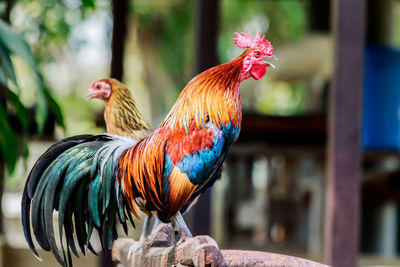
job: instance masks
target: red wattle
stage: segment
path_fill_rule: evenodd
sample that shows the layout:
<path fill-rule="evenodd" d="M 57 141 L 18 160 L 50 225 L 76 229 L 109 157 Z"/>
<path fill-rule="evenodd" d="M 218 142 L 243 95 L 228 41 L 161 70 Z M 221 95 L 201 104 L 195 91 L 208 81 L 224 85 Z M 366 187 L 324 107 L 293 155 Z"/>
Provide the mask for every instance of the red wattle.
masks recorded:
<path fill-rule="evenodd" d="M 266 71 L 267 63 L 263 62 L 262 63 L 264 64 L 260 64 L 254 65 L 252 69 L 251 70 L 251 74 L 254 79 L 257 80 L 261 79 L 266 73 Z"/>

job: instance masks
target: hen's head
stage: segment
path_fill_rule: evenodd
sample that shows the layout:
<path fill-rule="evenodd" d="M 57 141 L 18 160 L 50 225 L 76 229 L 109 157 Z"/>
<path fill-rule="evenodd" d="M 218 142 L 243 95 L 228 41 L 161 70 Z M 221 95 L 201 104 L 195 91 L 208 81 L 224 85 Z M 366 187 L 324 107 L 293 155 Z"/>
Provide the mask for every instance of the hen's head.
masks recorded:
<path fill-rule="evenodd" d="M 102 79 L 92 83 L 86 95 L 88 99 L 97 98 L 107 101 L 108 100 L 112 93 L 112 89 L 113 79 Z"/>
<path fill-rule="evenodd" d="M 264 35 L 261 39 L 258 31 L 254 39 L 247 28 L 247 36 L 243 33 L 235 33 L 236 37 L 234 40 L 235 44 L 240 48 L 247 48 L 244 54 L 244 57 L 242 63 L 242 71 L 241 69 L 242 80 L 252 77 L 256 80 L 261 79 L 266 72 L 266 68 L 269 66 L 274 67 L 271 63 L 264 61 L 264 59 L 269 58 L 276 58 L 273 54 L 273 48 L 270 42 L 267 41 Z"/>

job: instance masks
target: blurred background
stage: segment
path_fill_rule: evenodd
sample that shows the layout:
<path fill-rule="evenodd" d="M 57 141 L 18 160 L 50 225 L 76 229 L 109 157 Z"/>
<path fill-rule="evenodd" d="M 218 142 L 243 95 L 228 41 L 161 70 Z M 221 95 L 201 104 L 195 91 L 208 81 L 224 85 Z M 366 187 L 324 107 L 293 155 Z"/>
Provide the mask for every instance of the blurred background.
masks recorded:
<path fill-rule="evenodd" d="M 38 252 L 45 259 L 41 264 L 29 253 L 20 222 L 20 203 L 23 186 L 29 170 L 42 152 L 57 140 L 71 135 L 104 132 L 103 104 L 100 100 L 87 101 L 84 95 L 93 81 L 110 76 L 123 80 L 131 90 L 144 117 L 156 126 L 173 105 L 180 91 L 195 74 L 217 64 L 229 61 L 243 52 L 232 41 L 234 32 L 241 32 L 248 28 L 253 33 L 259 30 L 274 45 L 275 55 L 280 59 L 259 82 L 250 79 L 242 84 L 243 124 L 241 135 L 227 159 L 222 178 L 185 217 L 193 234 L 210 234 L 218 243 L 220 248 L 256 250 L 288 254 L 324 262 L 324 253 L 334 246 L 336 238 L 346 243 L 346 233 L 355 233 L 358 252 L 346 251 L 356 257 L 362 266 L 400 266 L 400 205 L 400 49 L 400 0 L 352 0 L 354 9 L 343 12 L 334 8 L 337 1 L 303 0 L 214 0 L 55 0 L 1 0 L 0 5 L 0 179 L 1 206 L 0 229 L 1 233 L 0 266 L 57 266 L 50 253 Z M 328 148 L 328 140 L 347 128 L 356 130 L 345 139 L 356 146 L 355 156 L 348 159 L 356 168 L 349 177 L 342 177 L 339 190 L 346 191 L 344 203 L 357 203 L 343 213 L 329 211 L 336 208 L 336 194 L 327 198 L 325 194 L 339 183 L 328 183 L 328 178 L 337 179 L 328 167 L 340 151 Z M 335 34 L 335 26 L 358 14 L 362 15 L 359 37 L 347 33 Z M 350 88 L 343 98 L 332 99 L 335 82 L 359 85 Z M 97 266 L 102 264 L 98 258 L 90 256 L 74 260 L 75 266 Z M 359 46 L 340 42 L 346 35 L 360 39 Z M 339 57 L 341 49 L 362 58 Z M 344 63 L 351 71 L 342 75 L 339 66 Z M 348 222 L 334 228 L 336 217 Z M 353 75 L 353 71 L 363 73 L 363 80 Z M 132 237 L 138 237 L 140 230 L 130 231 Z M 344 123 L 335 124 L 337 118 Z"/>

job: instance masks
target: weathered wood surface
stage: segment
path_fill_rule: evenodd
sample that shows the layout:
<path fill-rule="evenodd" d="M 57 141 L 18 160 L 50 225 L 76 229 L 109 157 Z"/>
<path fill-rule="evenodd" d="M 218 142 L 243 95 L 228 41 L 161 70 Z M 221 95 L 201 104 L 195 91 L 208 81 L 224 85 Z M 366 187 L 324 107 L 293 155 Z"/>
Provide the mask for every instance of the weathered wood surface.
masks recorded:
<path fill-rule="evenodd" d="M 289 256 L 271 253 L 254 251 L 224 250 L 219 250 L 217 243 L 210 236 L 198 236 L 191 238 L 182 238 L 174 249 L 173 233 L 170 226 L 166 224 L 160 224 L 156 230 L 142 243 L 126 238 L 121 238 L 115 241 L 112 250 L 113 260 L 117 261 L 120 267 L 133 267 L 146 266 L 150 267 L 179 266 L 183 267 L 188 266 L 202 267 L 209 266 L 250 266 L 255 267 L 259 266 L 284 267 L 322 267 L 327 265 L 320 264 L 303 259 Z"/>

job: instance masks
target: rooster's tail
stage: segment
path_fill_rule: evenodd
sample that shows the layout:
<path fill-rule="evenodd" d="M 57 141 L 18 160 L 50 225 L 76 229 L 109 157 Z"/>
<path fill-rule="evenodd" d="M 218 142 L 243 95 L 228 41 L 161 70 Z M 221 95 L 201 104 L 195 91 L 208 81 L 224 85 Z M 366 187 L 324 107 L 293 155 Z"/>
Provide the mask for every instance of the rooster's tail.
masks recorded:
<path fill-rule="evenodd" d="M 77 257 L 78 255 L 74 240 L 74 232 L 81 251 L 85 256 L 87 248 L 96 254 L 90 243 L 90 239 L 93 229 L 97 230 L 101 241 L 103 234 L 107 237 L 107 247 L 111 248 L 113 240 L 117 239 L 117 233 L 115 225 L 116 214 L 126 233 L 127 231 L 127 217 L 133 223 L 127 202 L 125 200 L 123 187 L 118 182 L 116 177 L 121 155 L 125 150 L 136 144 L 134 139 L 104 134 L 101 135 L 81 135 L 65 139 L 51 146 L 38 160 L 32 169 L 26 181 L 21 204 L 22 221 L 25 237 L 32 252 L 35 256 L 39 257 L 32 240 L 31 231 L 31 225 L 38 244 L 45 250 L 52 251 L 58 261 L 65 266 L 71 265 L 71 250 Z M 60 254 L 56 244 L 53 225 L 53 211 L 58 211 L 59 234 L 63 257 Z M 66 244 L 63 240 L 63 230 L 65 233 Z M 63 250 L 66 245 L 67 253 Z"/>

